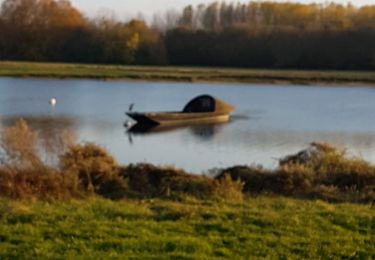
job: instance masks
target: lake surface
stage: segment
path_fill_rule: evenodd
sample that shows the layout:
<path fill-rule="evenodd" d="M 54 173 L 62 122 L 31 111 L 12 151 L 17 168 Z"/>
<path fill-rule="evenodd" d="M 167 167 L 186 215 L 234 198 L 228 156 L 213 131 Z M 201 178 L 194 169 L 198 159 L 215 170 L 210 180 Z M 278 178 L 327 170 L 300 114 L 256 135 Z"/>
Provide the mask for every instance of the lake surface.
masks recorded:
<path fill-rule="evenodd" d="M 351 155 L 358 156 L 375 163 L 375 88 L 363 86 L 359 87 L 331 86 L 330 87 L 251 84 L 179 83 L 161 83 L 122 81 L 32 79 L 0 78 L 0 117 L 4 125 L 9 118 L 51 118 L 62 127 L 67 127 L 73 129 L 81 142 L 94 142 L 108 149 L 120 163 L 125 164 L 141 162 L 148 162 L 160 165 L 174 165 L 180 168 L 199 173 L 217 167 L 226 167 L 241 164 L 260 164 L 268 168 L 277 166 L 277 159 L 305 148 L 313 141 L 326 141 L 347 149 Z M 218 125 L 186 127 L 169 131 L 143 134 L 129 134 L 123 125 L 127 118 L 124 113 L 132 102 L 136 111 L 157 111 L 180 110 L 192 98 L 201 94 L 211 94 L 232 104 L 237 108 L 230 123 Z M 57 97 L 57 106 L 51 107 L 48 102 L 51 97 Z"/>

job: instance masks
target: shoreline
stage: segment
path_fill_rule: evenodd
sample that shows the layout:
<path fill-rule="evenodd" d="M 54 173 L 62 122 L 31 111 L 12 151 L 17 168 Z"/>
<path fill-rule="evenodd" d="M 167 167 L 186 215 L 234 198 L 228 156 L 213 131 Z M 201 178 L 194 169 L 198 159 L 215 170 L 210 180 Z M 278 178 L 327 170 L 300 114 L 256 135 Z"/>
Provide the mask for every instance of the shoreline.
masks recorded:
<path fill-rule="evenodd" d="M 217 83 L 260 84 L 283 85 L 288 84 L 294 86 L 302 85 L 305 86 L 320 85 L 327 86 L 344 85 L 350 87 L 364 86 L 375 87 L 375 72 L 363 71 L 323 71 L 301 70 L 281 70 L 259 69 L 229 68 L 199 67 L 169 67 L 106 65 L 84 64 L 56 63 L 18 62 L 12 62 L 4 61 L 0 63 L 0 77 L 31 78 L 70 79 L 88 79 L 110 81 L 123 80 L 153 82 L 180 82 L 203 83 Z"/>

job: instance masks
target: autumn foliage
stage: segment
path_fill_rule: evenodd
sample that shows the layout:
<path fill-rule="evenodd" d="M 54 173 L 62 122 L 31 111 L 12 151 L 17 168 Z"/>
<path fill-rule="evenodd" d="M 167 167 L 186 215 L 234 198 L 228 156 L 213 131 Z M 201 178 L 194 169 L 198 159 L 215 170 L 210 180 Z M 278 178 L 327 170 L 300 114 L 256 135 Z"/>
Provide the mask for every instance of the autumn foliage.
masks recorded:
<path fill-rule="evenodd" d="M 188 6 L 179 12 L 168 11 L 164 16 L 155 16 L 152 25 L 140 20 L 120 21 L 105 14 L 93 19 L 85 16 L 67 0 L 4 0 L 0 12 L 0 60 L 58 61 L 67 62 L 127 64 L 154 64 L 248 67 L 314 69 L 371 70 L 375 68 L 375 5 L 358 7 L 350 4 L 343 5 L 328 2 L 323 4 L 280 3 L 265 1 L 251 1 L 246 4 L 219 2 L 215 2 L 206 5 Z"/>
<path fill-rule="evenodd" d="M 100 17 L 94 20 L 88 19 L 67 0 L 5 0 L 1 6 L 0 17 L 0 59 L 5 60 L 55 61 L 109 63 L 134 63 L 137 58 L 137 63 L 158 63 L 163 62 L 163 50 L 160 46 L 161 37 L 158 32 L 150 28 L 143 21 L 133 21 L 125 23 L 106 17 Z"/>
<path fill-rule="evenodd" d="M 280 3 L 268 2 L 250 2 L 246 4 L 228 4 L 216 2 L 208 5 L 202 5 L 195 7 L 190 6 L 186 7 L 177 23 L 178 27 L 167 32 L 166 39 L 166 46 L 170 63 L 180 65 L 224 66 L 245 67 L 316 69 L 369 70 L 375 68 L 375 6 L 356 7 L 350 4 L 344 5 L 332 3 L 320 4 Z"/>

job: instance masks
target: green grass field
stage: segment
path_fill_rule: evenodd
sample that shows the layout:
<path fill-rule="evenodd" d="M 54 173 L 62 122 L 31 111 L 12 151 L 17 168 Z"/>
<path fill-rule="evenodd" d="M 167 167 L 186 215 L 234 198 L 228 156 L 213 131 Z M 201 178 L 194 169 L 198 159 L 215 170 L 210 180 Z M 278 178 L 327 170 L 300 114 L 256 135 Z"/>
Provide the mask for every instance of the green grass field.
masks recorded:
<path fill-rule="evenodd" d="M 315 71 L 281 70 L 243 69 L 215 68 L 183 67 L 161 67 L 139 66 L 94 65 L 51 63 L 9 62 L 0 62 L 0 76 L 21 77 L 85 78 L 104 79 L 124 79 L 174 81 L 199 82 L 203 81 L 214 82 L 232 82 L 255 83 L 259 82 L 266 83 L 283 83 L 304 84 L 325 83 L 329 84 L 344 83 L 356 83 L 375 84 L 375 72 L 334 71 Z"/>
<path fill-rule="evenodd" d="M 350 258 L 369 259 L 375 256 L 375 207 L 369 204 L 330 204 L 325 202 L 291 199 L 280 197 L 260 197 L 245 199 L 243 203 L 233 204 L 215 201 L 205 201 L 188 198 L 181 202 L 162 200 L 135 200 L 113 201 L 95 198 L 80 201 L 60 202 L 34 202 L 0 199 L 0 259 L 33 259 L 37 258 L 64 259 L 76 258 L 81 259 L 135 258 L 140 259 L 252 259 L 257 258 L 294 259 L 331 259 Z"/>

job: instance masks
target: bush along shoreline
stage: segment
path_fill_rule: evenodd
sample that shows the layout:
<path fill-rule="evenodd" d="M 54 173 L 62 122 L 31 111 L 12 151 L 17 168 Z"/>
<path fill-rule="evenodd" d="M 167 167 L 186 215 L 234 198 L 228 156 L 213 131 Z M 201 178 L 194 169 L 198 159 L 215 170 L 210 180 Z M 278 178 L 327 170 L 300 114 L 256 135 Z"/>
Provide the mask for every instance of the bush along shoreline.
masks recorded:
<path fill-rule="evenodd" d="M 0 170 L 0 196 L 15 199 L 60 200 L 81 199 L 93 196 L 99 196 L 115 200 L 127 198 L 132 199 L 141 199 L 164 198 L 175 200 L 188 196 L 204 200 L 219 200 L 239 202 L 245 197 L 262 195 L 283 196 L 306 199 L 320 199 L 332 202 L 374 203 L 375 199 L 375 166 L 361 159 L 348 156 L 344 151 L 324 143 L 311 143 L 307 149 L 281 159 L 276 169 L 268 170 L 260 167 L 238 166 L 220 170 L 215 176 L 196 175 L 171 167 L 160 167 L 145 163 L 120 166 L 106 150 L 92 143 L 76 144 L 68 134 L 55 136 L 47 141 L 29 126 L 25 120 L 21 120 L 2 130 L 0 138 L 1 161 Z M 52 158 L 53 164 L 46 163 L 45 154 Z"/>

